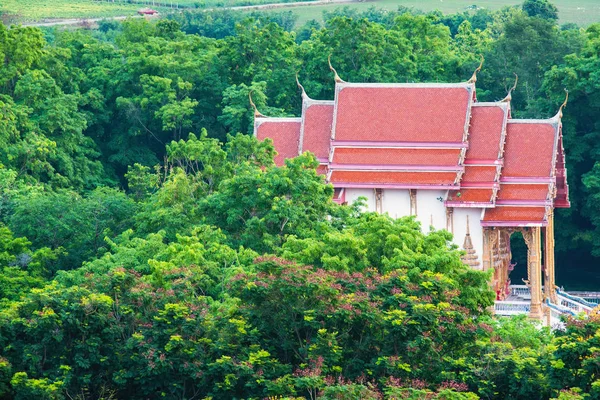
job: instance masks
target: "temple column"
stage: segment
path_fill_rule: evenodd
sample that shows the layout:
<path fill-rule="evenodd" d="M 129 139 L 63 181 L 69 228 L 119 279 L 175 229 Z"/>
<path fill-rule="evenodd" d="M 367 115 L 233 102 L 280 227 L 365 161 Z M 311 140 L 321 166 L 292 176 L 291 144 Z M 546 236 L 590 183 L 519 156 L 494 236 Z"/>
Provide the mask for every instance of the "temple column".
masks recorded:
<path fill-rule="evenodd" d="M 383 190 L 381 189 L 374 189 L 375 199 L 375 211 L 379 214 L 383 214 L 383 208 L 382 204 Z"/>
<path fill-rule="evenodd" d="M 416 216 L 418 215 L 417 210 L 417 193 L 416 189 L 409 189 L 410 205 L 410 215 L 412 216 Z"/>
<path fill-rule="evenodd" d="M 491 260 L 490 239 L 490 235 L 491 231 L 490 228 L 484 227 L 483 230 L 483 246 L 482 263 L 483 271 L 488 271 L 491 267 Z"/>
<path fill-rule="evenodd" d="M 453 208 L 451 207 L 447 207 L 446 210 L 446 230 L 453 234 L 454 234 L 453 214 Z"/>
<path fill-rule="evenodd" d="M 534 319 L 541 320 L 543 316 L 542 304 L 541 259 L 541 227 L 531 227 L 523 230 L 523 236 L 528 247 L 528 283 L 531 293 L 531 299 L 530 318 Z"/>
<path fill-rule="evenodd" d="M 498 271 L 495 264 L 497 251 L 498 241 L 499 236 L 497 230 L 493 228 L 484 228 L 483 235 L 483 251 L 482 258 L 483 270 L 486 271 L 492 268 L 493 272 L 490 282 L 490 287 L 496 295 L 498 295 L 497 291 L 498 281 Z"/>
<path fill-rule="evenodd" d="M 557 303 L 555 279 L 555 270 L 554 249 L 555 245 L 554 236 L 554 212 L 553 210 L 548 213 L 548 224 L 545 229 L 545 266 L 544 289 L 545 297 L 550 299 L 553 303 Z"/>

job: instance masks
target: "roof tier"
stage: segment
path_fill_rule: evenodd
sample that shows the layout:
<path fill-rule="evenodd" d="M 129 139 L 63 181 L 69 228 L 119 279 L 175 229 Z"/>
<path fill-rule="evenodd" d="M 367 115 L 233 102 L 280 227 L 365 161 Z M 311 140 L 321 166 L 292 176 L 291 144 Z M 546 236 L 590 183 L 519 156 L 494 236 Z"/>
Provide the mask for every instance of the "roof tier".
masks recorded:
<path fill-rule="evenodd" d="M 467 145 L 466 141 L 474 84 L 370 84 L 336 83 L 330 169 L 332 173 L 331 182 L 348 187 L 356 185 L 383 183 L 400 187 L 454 187 L 463 171 L 462 161 Z M 372 171 L 390 171 L 385 179 Z M 341 171 L 353 171 L 348 174 Z"/>
<path fill-rule="evenodd" d="M 349 140 L 411 142 L 415 141 L 426 142 L 463 142 L 466 138 L 474 85 L 466 83 L 462 84 L 388 84 L 339 83 L 336 85 L 335 114 L 333 128 L 333 139 L 338 140 Z"/>
<path fill-rule="evenodd" d="M 445 201 L 446 206 L 453 207 L 475 207 L 480 208 L 493 207 L 493 200 L 495 192 L 494 189 L 489 189 L 486 188 L 482 189 L 463 189 L 449 192 L 446 202 Z"/>
<path fill-rule="evenodd" d="M 334 105 L 332 101 L 317 101 L 305 98 L 303 104 L 302 128 L 301 132 L 300 153 L 307 151 L 314 153 L 318 160 L 326 164 L 329 157 Z"/>
<path fill-rule="evenodd" d="M 485 208 L 494 207 L 498 184 L 498 180 L 503 163 L 503 155 L 505 139 L 506 125 L 508 117 L 508 103 L 473 103 L 469 132 L 469 147 L 466 153 L 465 162 L 465 171 L 461 181 L 461 188 L 466 188 L 454 193 L 450 193 L 446 202 L 446 206 L 459 207 L 480 207 Z"/>
<path fill-rule="evenodd" d="M 332 164 L 349 165 L 355 164 L 362 165 L 400 165 L 423 166 L 432 165 L 432 159 L 440 166 L 457 166 L 461 151 L 460 149 L 426 149 L 392 148 L 346 147 L 335 147 L 333 154 Z"/>
<path fill-rule="evenodd" d="M 483 222 L 495 222 L 499 216 L 505 217 L 504 225 L 517 226 L 546 225 L 546 207 L 552 207 L 553 203 L 555 179 L 555 169 L 559 136 L 559 122 L 556 118 L 546 120 L 509 120 L 507 127 L 507 133 L 501 183 L 495 211 L 486 210 Z M 507 220 L 509 215 L 520 215 L 516 220 Z M 523 216 L 536 215 L 535 221 L 529 220 Z"/>
<path fill-rule="evenodd" d="M 301 118 L 255 118 L 255 135 L 259 140 L 263 140 L 267 138 L 271 139 L 278 154 L 275 156 L 275 164 L 279 166 L 284 165 L 285 159 L 298 156 L 298 147 L 300 136 Z"/>
<path fill-rule="evenodd" d="M 545 207 L 520 207 L 498 206 L 494 208 L 486 209 L 482 222 L 482 226 L 541 226 L 546 225 L 547 217 L 547 211 Z"/>
<path fill-rule="evenodd" d="M 456 173 L 450 172 L 406 172 L 384 171 L 330 171 L 329 181 L 336 187 L 355 188 L 428 188 L 432 189 L 437 188 L 459 188 L 455 183 Z"/>

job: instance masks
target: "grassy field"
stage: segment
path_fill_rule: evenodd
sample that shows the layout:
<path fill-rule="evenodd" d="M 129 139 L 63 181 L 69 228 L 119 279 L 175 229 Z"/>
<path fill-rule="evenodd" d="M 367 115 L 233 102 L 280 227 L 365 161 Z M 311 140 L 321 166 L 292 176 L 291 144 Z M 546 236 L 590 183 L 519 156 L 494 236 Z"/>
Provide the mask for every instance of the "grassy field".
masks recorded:
<path fill-rule="evenodd" d="M 394 10 L 399 6 L 413 7 L 425 11 L 439 10 L 445 13 L 453 13 L 464 11 L 468 6 L 475 5 L 493 10 L 499 9 L 505 6 L 521 4 L 523 0 L 376 0 L 347 4 L 347 6 L 363 10 L 373 6 L 390 10 Z M 586 26 L 595 22 L 600 22 L 600 0 L 554 0 L 553 3 L 559 8 L 560 23 L 575 23 L 582 26 Z M 322 20 L 322 11 L 330 11 L 341 6 L 333 5 L 331 6 L 317 6 L 295 7 L 292 10 L 299 15 L 298 25 L 300 25 L 311 19 Z"/>
<path fill-rule="evenodd" d="M 252 5 L 296 1 L 300 0 L 154 0 L 136 0 L 134 4 L 121 0 L 13 0 L 0 0 L 0 11 L 15 17 L 10 19 L 23 23 L 45 21 L 56 19 L 91 18 L 97 18 L 135 15 L 138 9 L 148 7 L 155 9 L 163 14 L 173 11 L 173 7 L 190 8 L 207 8 L 230 7 L 245 5 Z"/>
<path fill-rule="evenodd" d="M 139 5 L 123 3 L 114 3 L 86 0 L 0 0 L 0 10 L 5 13 L 17 15 L 20 22 L 38 21 L 52 19 L 75 18 L 94 18 L 131 15 L 134 15 L 140 7 Z"/>
<path fill-rule="evenodd" d="M 0 11 L 10 14 L 15 14 L 19 16 L 18 21 L 25 22 L 72 18 L 94 18 L 135 15 L 136 11 L 145 5 L 141 4 L 131 4 L 121 1 L 112 2 L 88 0 L 0 0 Z M 361 2 L 350 3 L 346 6 L 364 10 L 372 6 L 393 10 L 401 5 L 420 9 L 424 11 L 439 10 L 445 13 L 453 13 L 465 10 L 469 6 L 474 5 L 495 10 L 507 5 L 521 4 L 522 0 L 372 0 Z M 584 26 L 600 21 L 600 0 L 553 0 L 559 10 L 561 24 L 572 22 Z M 202 4 L 206 7 L 232 6 L 251 3 L 282 2 L 279 0 L 156 0 L 165 3 L 174 3 L 183 6 L 191 6 L 196 3 Z M 299 15 L 298 26 L 311 19 L 321 20 L 323 11 L 337 9 L 339 5 L 307 6 L 288 8 Z M 167 12 L 170 8 L 152 7 L 162 12 Z"/>

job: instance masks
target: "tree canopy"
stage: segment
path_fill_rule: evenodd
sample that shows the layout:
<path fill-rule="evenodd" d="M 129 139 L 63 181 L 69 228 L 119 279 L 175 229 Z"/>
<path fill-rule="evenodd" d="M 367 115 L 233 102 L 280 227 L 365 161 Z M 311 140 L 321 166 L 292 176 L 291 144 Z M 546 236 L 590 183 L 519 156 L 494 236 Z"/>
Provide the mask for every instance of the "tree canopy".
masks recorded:
<path fill-rule="evenodd" d="M 367 82 L 465 81 L 484 55 L 486 62 L 476 86 L 479 101 L 502 99 L 519 74 L 510 111 L 517 117 L 545 118 L 555 114 L 567 87 L 571 96 L 562 125 L 573 208 L 556 212 L 558 283 L 572 285 L 598 282 L 591 268 L 600 256 L 600 175 L 597 119 L 600 24 L 587 27 L 557 26 L 556 8 L 546 0 L 528 0 L 521 5 L 496 11 L 476 10 L 450 15 L 400 8 L 396 11 L 336 9 L 298 28 L 292 12 L 186 11 L 152 23 L 142 19 L 100 23 L 98 30 L 66 30 L 0 26 L 0 274 L 0 399 L 230 399 L 234 398 L 379 399 L 579 399 L 600 397 L 598 358 L 599 316 L 567 320 L 563 329 L 552 333 L 522 318 L 494 319 L 489 310 L 495 297 L 488 284 L 490 275 L 465 266 L 447 231 L 424 232 L 414 218 L 397 219 L 362 211 L 360 203 L 341 207 L 332 201 L 333 189 L 317 171 L 317 158 L 308 152 L 276 168 L 272 143 L 252 137 L 253 114 L 248 104 L 249 91 L 263 114 L 275 116 L 299 115 L 301 104 L 295 73 L 312 98 L 332 98 L 334 85 L 327 63 L 328 56 L 345 80 Z"/>

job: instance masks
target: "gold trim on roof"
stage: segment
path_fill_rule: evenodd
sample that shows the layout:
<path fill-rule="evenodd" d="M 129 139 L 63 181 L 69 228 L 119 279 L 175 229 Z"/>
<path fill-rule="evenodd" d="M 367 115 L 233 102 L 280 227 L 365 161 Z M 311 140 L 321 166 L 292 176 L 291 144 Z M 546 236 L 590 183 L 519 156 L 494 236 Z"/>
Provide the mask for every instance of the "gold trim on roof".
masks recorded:
<path fill-rule="evenodd" d="M 510 102 L 512 99 L 512 92 L 516 89 L 518 81 L 518 76 L 515 72 L 515 81 L 513 85 L 509 90 L 506 96 L 501 102 Z"/>
<path fill-rule="evenodd" d="M 479 66 L 476 68 L 471 77 L 467 82 L 470 83 L 476 83 L 477 79 L 477 73 L 481 71 L 484 62 L 484 58 L 482 54 L 481 56 L 481 60 Z"/>
<path fill-rule="evenodd" d="M 345 83 L 345 81 L 341 79 L 334 67 L 332 66 L 331 61 L 331 53 L 328 57 L 328 64 L 330 69 L 334 74 L 334 79 L 336 83 Z"/>
<path fill-rule="evenodd" d="M 566 94 L 565 100 L 564 101 L 561 105 L 557 114 L 559 118 L 562 118 L 563 114 L 563 110 L 566 106 L 568 102 L 569 95 L 569 91 L 565 88 L 564 90 Z"/>
<path fill-rule="evenodd" d="M 297 85 L 301 90 L 303 99 L 304 97 L 308 97 L 305 90 L 303 86 L 299 81 L 298 74 L 298 72 L 296 72 L 296 81 Z"/>
<path fill-rule="evenodd" d="M 255 118 L 260 117 L 265 118 L 267 117 L 258 111 L 257 107 L 253 101 L 252 97 L 252 93 L 253 91 L 251 90 L 248 95 L 250 104 L 254 111 L 254 116 Z"/>

